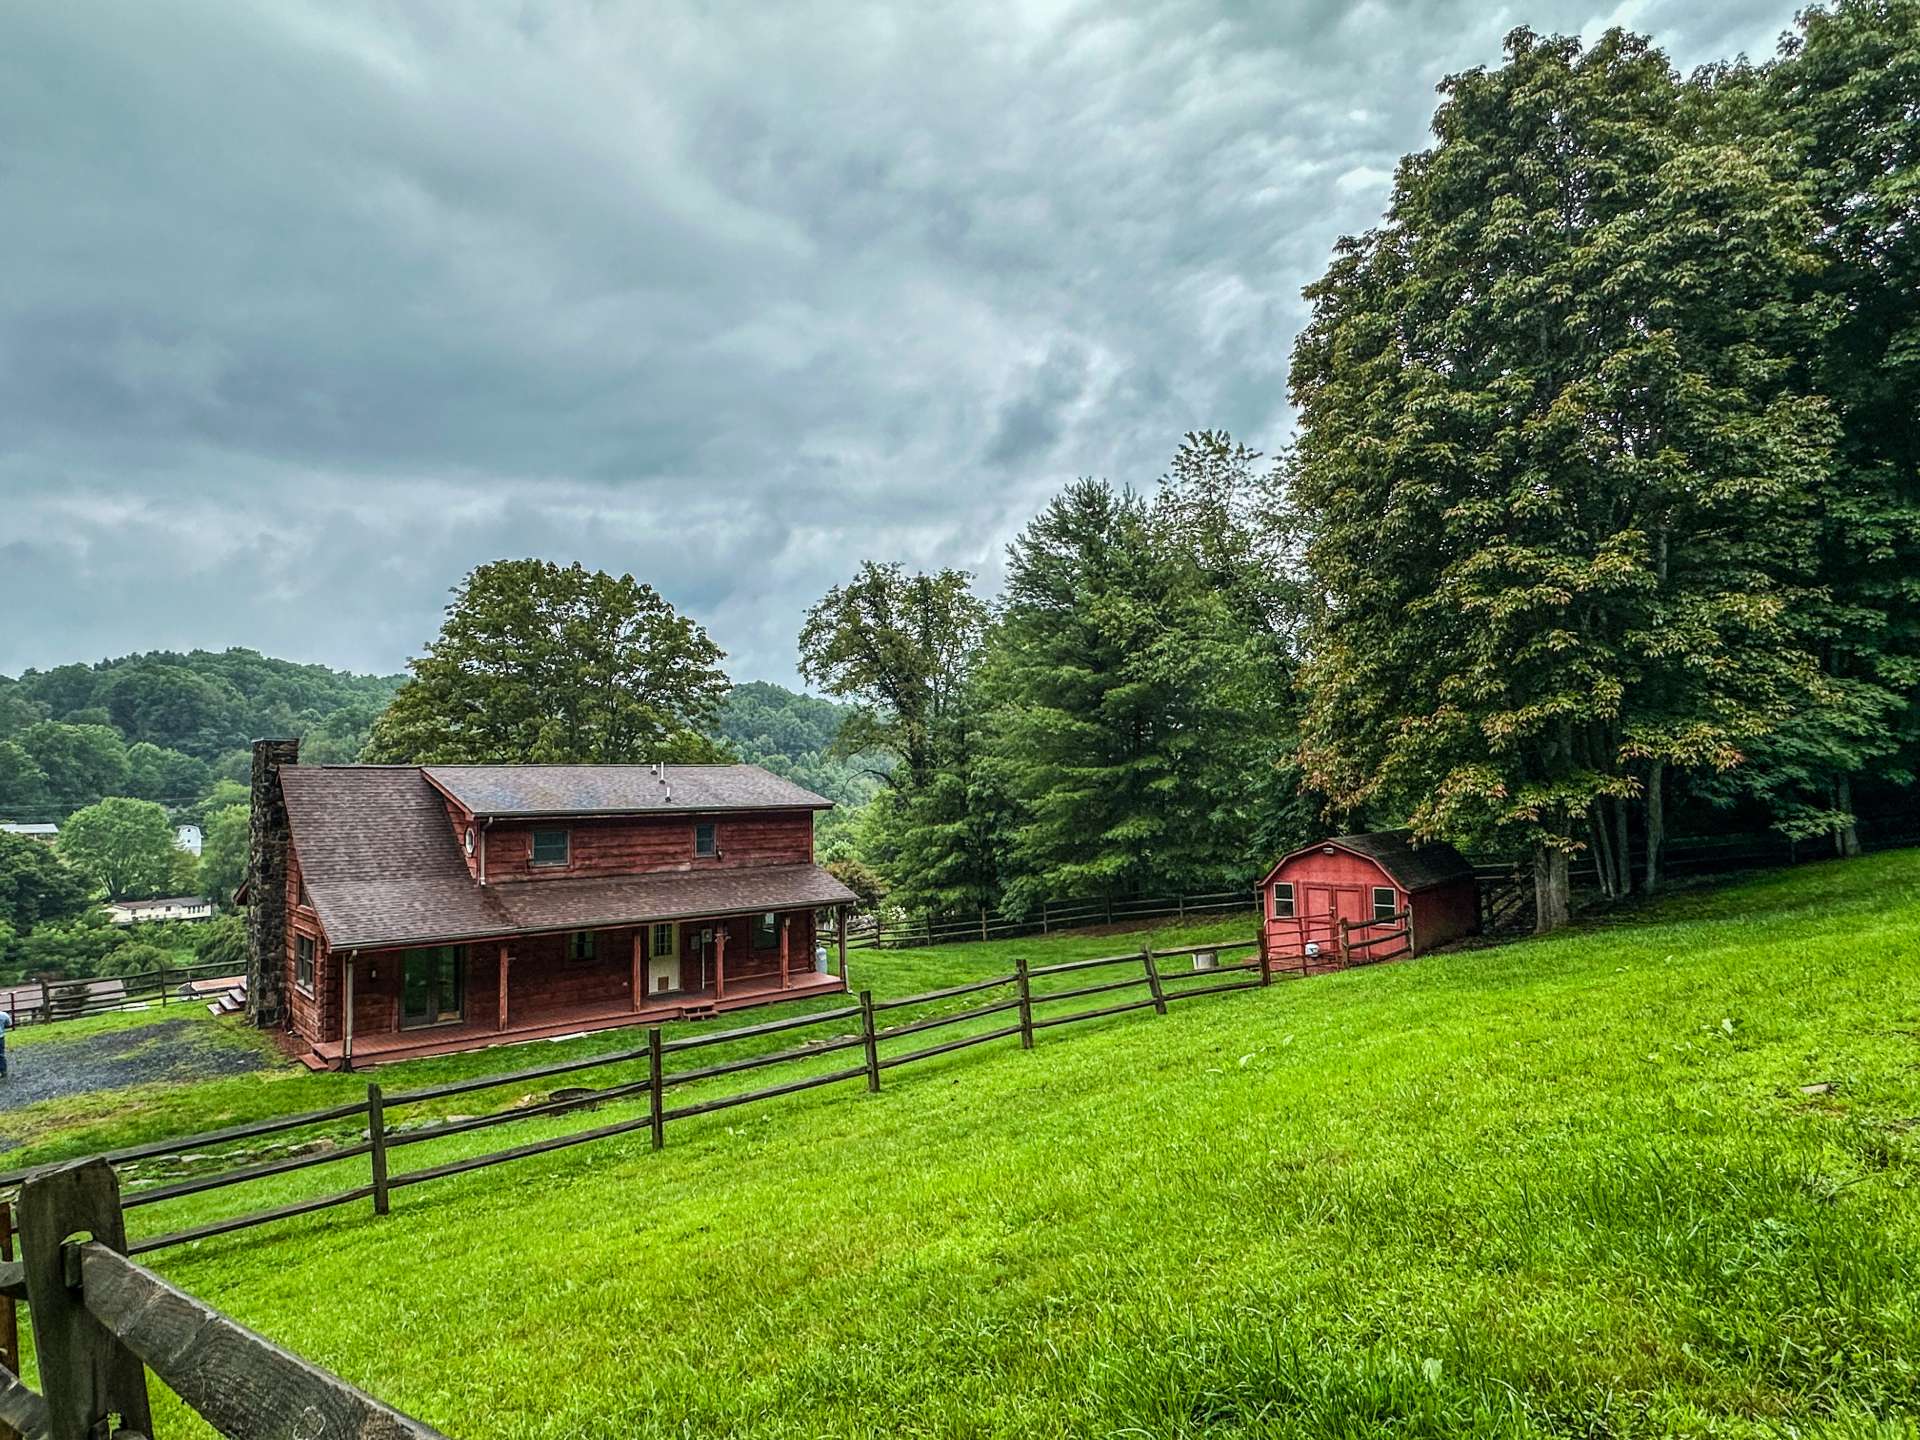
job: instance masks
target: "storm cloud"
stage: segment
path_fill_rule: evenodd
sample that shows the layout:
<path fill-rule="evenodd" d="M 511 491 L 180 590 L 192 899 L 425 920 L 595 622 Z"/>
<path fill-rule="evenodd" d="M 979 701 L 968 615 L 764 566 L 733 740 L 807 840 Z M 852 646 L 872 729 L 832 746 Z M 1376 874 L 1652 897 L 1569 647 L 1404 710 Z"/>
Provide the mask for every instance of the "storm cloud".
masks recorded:
<path fill-rule="evenodd" d="M 636 573 L 709 626 L 736 678 L 791 679 L 801 610 L 865 558 L 966 566 L 993 588 L 1004 543 L 1057 486 L 1078 473 L 1150 484 L 1186 429 L 1219 425 L 1266 449 L 1286 438 L 1285 358 L 1335 239 L 1376 220 L 1399 154 L 1422 146 L 1441 75 L 1496 58 L 1513 25 L 1594 35 L 1613 22 L 1651 32 L 1679 65 L 1771 50 L 1791 3 L 1373 3 L 714 7 L 671 3 L 64 3 L 9 6 L 0 18 L 0 672 L 146 648 L 237 645 L 359 669 L 394 670 L 434 631 L 449 586 L 477 562 L 532 554 Z"/>

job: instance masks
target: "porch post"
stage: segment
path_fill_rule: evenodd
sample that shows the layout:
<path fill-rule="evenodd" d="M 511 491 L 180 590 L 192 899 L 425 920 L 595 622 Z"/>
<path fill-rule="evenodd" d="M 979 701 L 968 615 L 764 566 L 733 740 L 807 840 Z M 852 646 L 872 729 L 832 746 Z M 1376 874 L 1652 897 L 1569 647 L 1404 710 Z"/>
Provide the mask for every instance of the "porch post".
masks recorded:
<path fill-rule="evenodd" d="M 350 951 L 344 956 L 343 973 L 343 1036 L 342 1067 L 344 1071 L 351 1071 L 353 1066 L 354 1008 L 354 974 L 357 952 Z"/>
<path fill-rule="evenodd" d="M 725 980 L 724 963 L 727 935 L 726 921 L 722 920 L 715 926 L 715 1000 L 725 999 Z"/>
<path fill-rule="evenodd" d="M 504 1032 L 508 1028 L 509 1018 L 509 985 L 510 953 L 508 944 L 504 941 L 499 944 L 498 960 L 497 1030 Z"/>
<path fill-rule="evenodd" d="M 836 923 L 839 973 L 844 982 L 847 972 L 847 932 L 848 928 L 847 907 L 843 904 L 836 907 Z"/>
<path fill-rule="evenodd" d="M 643 1008 L 645 970 L 643 950 L 646 932 L 645 926 L 635 929 L 632 946 L 632 967 L 631 994 L 632 1010 L 637 1013 Z"/>
<path fill-rule="evenodd" d="M 789 928 L 790 916 L 783 913 L 779 919 L 779 951 L 781 986 L 783 990 L 790 988 Z"/>

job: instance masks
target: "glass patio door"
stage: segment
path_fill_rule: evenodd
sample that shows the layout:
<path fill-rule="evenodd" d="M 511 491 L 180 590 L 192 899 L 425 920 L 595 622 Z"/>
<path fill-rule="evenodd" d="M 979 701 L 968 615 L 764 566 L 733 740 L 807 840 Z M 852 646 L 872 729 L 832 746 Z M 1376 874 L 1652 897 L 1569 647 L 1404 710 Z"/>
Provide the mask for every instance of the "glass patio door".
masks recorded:
<path fill-rule="evenodd" d="M 401 1026 L 408 1028 L 456 1022 L 462 1018 L 464 1001 L 464 956 L 461 946 L 445 946 L 407 951 L 404 955 L 401 1006 Z"/>

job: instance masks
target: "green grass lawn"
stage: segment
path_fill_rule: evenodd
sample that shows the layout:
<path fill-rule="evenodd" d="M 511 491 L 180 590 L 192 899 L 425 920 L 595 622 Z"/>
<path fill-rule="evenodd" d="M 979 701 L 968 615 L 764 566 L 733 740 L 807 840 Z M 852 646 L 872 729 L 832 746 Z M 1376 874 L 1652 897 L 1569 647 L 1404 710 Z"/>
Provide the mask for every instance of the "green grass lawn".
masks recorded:
<path fill-rule="evenodd" d="M 159 1253 L 156 1267 L 234 1316 L 456 1436 L 1841 1435 L 1909 1433 L 1920 1407 L 1920 1141 L 1920 852 L 1820 865 L 1678 896 L 1618 923 L 1537 941 L 1368 969 L 1045 1032 L 1031 1055 L 1009 1040 L 890 1073 L 877 1097 L 852 1085 L 684 1122 L 657 1155 L 636 1135 L 400 1193 L 385 1220 L 348 1210 Z M 901 961 L 914 991 L 1001 963 L 955 946 Z M 175 1224 L 221 1210 L 210 1195 L 173 1206 Z M 163 1402 L 160 1430 L 192 1434 L 191 1421 Z M 891 956 L 855 962 L 875 989 Z"/>
<path fill-rule="evenodd" d="M 388 1065 L 360 1075 L 317 1074 L 284 1059 L 265 1071 L 192 1083 L 159 1083 L 109 1090 L 0 1111 L 0 1138 L 16 1146 L 0 1155 L 2 1171 L 303 1111 L 330 1107 L 364 1095 L 369 1077 L 389 1091 L 402 1091 L 632 1049 L 645 1044 L 644 1030 L 602 1031 L 573 1039 L 534 1042 Z M 882 999 L 918 994 L 1010 971 L 1021 954 L 1037 963 L 1115 953 L 1151 943 L 1162 948 L 1249 937 L 1254 929 L 1249 914 L 1191 924 L 904 950 L 855 950 L 849 958 L 850 982 Z M 199 1003 L 102 1015 L 15 1030 L 8 1043 L 20 1065 L 59 1066 L 64 1050 L 104 1031 L 145 1027 L 159 1020 L 194 1020 L 209 1031 L 204 1044 L 277 1053 L 269 1040 L 231 1020 L 214 1020 Z M 721 1020 L 665 1026 L 669 1038 L 752 1024 L 764 1018 L 844 1006 L 846 997 L 731 1012 Z M 489 1109 L 514 1097 L 484 1097 L 429 1108 L 423 1115 Z"/>

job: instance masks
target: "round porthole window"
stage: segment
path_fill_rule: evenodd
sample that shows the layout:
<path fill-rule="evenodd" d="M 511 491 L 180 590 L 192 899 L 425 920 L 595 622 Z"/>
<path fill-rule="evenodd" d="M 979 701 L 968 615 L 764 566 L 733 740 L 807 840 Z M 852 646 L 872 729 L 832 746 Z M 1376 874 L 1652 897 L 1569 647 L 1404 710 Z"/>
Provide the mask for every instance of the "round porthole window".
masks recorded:
<path fill-rule="evenodd" d="M 475 831 L 471 826 L 465 829 L 464 840 L 465 852 L 469 855 L 474 854 L 476 844 Z"/>

